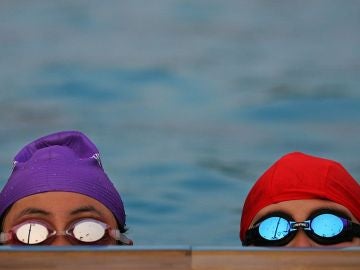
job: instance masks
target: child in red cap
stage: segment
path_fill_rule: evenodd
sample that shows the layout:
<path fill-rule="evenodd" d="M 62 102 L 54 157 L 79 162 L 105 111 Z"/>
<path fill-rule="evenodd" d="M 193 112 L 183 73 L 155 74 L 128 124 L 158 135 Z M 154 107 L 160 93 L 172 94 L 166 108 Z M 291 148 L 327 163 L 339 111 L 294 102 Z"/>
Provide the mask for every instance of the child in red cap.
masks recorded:
<path fill-rule="evenodd" d="M 281 158 L 266 171 L 257 181 L 250 191 L 245 201 L 241 218 L 240 233 L 240 238 L 244 246 L 278 246 L 297 247 L 334 246 L 343 247 L 360 245 L 360 185 L 346 170 L 342 165 L 334 161 L 312 156 L 298 152 L 294 152 L 286 155 Z"/>

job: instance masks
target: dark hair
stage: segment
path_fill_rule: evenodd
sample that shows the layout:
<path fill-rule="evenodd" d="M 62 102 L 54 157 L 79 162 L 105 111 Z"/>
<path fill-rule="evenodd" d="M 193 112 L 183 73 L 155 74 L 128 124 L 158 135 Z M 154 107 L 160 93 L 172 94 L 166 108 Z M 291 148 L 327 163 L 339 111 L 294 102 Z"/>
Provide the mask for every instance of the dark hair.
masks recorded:
<path fill-rule="evenodd" d="M 12 206 L 12 205 L 8 207 L 4 212 L 0 218 L 0 233 L 3 232 L 3 227 L 5 218 L 7 215 Z"/>

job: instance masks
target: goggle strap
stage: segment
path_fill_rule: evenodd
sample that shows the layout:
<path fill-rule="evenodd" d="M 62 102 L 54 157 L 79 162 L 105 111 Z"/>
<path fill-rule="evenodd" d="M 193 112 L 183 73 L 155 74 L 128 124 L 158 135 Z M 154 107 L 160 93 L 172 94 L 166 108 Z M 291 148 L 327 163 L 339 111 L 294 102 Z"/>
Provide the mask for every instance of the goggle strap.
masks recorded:
<path fill-rule="evenodd" d="M 352 223 L 352 230 L 355 236 L 360 237 L 360 225 L 352 222 L 351 225 Z"/>
<path fill-rule="evenodd" d="M 9 241 L 10 239 L 11 241 L 12 235 L 13 234 L 9 233 L 1 232 L 0 235 L 0 243 L 5 243 Z"/>
<path fill-rule="evenodd" d="M 126 245 L 131 245 L 133 244 L 132 240 L 131 240 L 128 238 L 118 230 L 117 230 L 113 229 L 115 230 L 110 230 L 110 232 L 109 232 L 112 237 L 116 240 L 121 242 L 122 243 Z"/>

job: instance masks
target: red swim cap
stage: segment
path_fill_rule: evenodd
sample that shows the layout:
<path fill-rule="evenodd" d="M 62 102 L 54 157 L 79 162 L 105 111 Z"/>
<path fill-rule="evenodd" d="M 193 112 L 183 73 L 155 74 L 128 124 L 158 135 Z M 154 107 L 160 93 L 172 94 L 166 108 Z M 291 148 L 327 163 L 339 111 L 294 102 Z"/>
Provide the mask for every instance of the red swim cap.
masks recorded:
<path fill-rule="evenodd" d="M 250 191 L 245 201 L 242 213 L 240 231 L 240 240 L 244 241 L 246 232 L 256 214 L 266 206 L 284 201 L 304 199 L 322 199 L 329 200 L 344 206 L 360 221 L 360 185 L 346 170 L 340 163 L 330 160 L 316 157 L 297 152 L 286 154 L 274 164 L 259 178 Z"/>

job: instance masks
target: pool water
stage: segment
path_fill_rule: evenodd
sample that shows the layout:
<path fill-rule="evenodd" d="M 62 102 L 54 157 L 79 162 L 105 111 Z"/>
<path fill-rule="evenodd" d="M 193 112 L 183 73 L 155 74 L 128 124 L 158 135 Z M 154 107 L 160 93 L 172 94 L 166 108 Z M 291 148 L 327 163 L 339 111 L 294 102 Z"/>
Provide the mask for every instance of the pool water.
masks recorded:
<path fill-rule="evenodd" d="M 0 2 L 0 150 L 0 177 L 2 186 L 10 174 L 12 158 L 22 146 L 40 136 L 60 130 L 80 129 L 93 140 L 100 150 L 104 167 L 122 194 L 127 213 L 128 234 L 138 245 L 196 245 L 239 246 L 238 232 L 243 200 L 254 182 L 268 166 L 285 153 L 297 150 L 338 160 L 358 179 L 360 179 L 360 4 L 357 0 L 281 1 L 201 0 L 197 1 L 163 0 L 94 1 L 78 0 L 55 1 L 37 0 L 27 2 L 15 0 Z"/>

